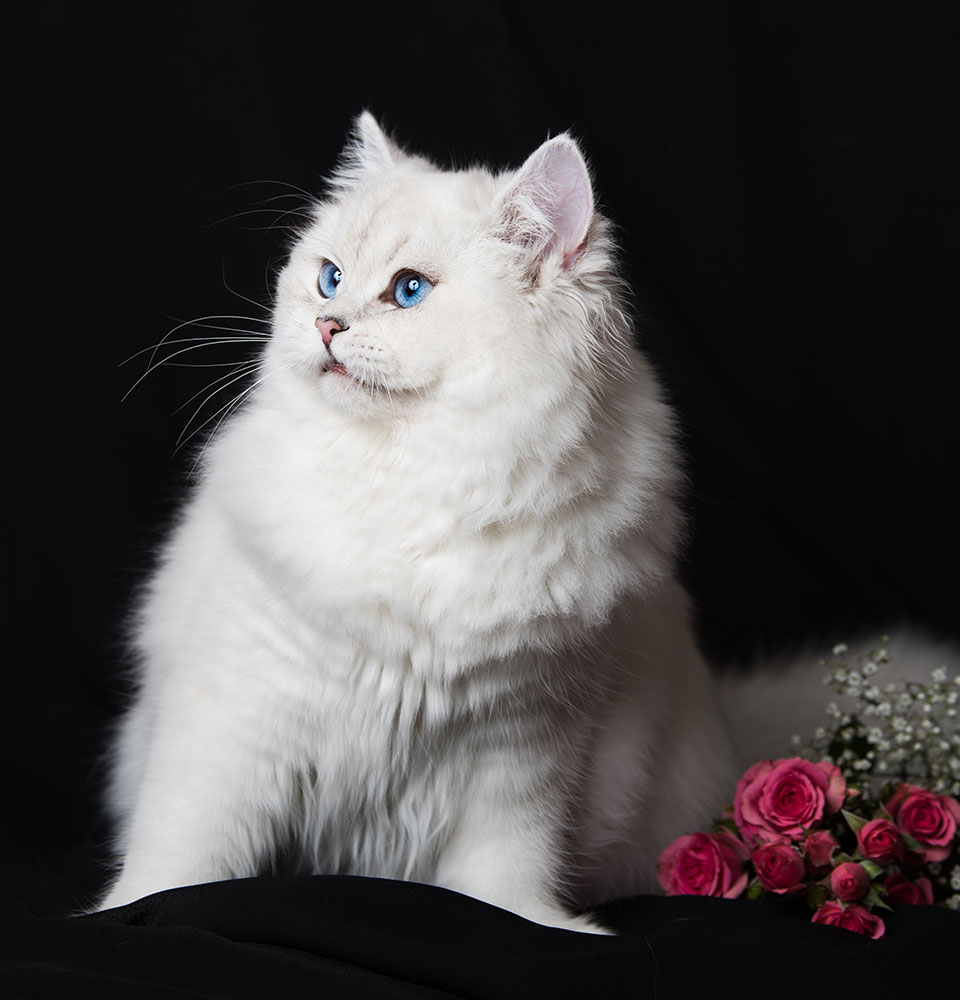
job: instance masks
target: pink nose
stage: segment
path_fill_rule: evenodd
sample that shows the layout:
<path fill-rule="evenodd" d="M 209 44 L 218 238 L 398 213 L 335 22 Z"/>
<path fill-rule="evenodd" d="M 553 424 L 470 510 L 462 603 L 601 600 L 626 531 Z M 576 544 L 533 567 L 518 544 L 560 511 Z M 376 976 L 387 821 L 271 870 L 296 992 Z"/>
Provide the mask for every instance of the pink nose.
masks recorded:
<path fill-rule="evenodd" d="M 328 346 L 331 342 L 335 333 L 340 332 L 342 329 L 336 319 L 329 319 L 317 318 L 315 324 L 321 335 L 324 344 Z"/>

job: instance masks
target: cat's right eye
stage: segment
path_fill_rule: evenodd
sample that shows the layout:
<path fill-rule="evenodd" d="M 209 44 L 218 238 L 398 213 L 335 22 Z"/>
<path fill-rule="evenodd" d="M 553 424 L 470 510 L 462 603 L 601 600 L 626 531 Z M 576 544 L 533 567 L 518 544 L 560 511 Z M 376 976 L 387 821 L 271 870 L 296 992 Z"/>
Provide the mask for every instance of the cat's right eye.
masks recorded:
<path fill-rule="evenodd" d="M 322 297 L 329 299 L 336 295 L 337 289 L 343 277 L 341 269 L 332 262 L 328 261 L 323 264 L 320 270 L 318 278 L 318 289 Z"/>

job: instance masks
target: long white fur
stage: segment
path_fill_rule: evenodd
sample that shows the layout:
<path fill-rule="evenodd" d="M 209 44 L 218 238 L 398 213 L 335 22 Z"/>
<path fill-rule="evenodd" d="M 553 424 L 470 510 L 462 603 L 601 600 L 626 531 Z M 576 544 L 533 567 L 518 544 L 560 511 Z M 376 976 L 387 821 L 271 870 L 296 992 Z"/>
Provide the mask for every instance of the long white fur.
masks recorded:
<path fill-rule="evenodd" d="M 206 449 L 200 481 L 163 553 L 138 617 L 138 692 L 116 740 L 110 802 L 117 821 L 121 866 L 101 905 L 111 907 L 168 887 L 277 870 L 351 873 L 435 882 L 557 926 L 596 930 L 575 908 L 654 888 L 656 855 L 670 838 L 703 825 L 730 794 L 738 769 L 709 674 L 697 652 L 673 559 L 681 529 L 676 500 L 679 477 L 669 414 L 647 364 L 635 350 L 606 221 L 594 211 L 589 174 L 574 140 L 564 135 L 546 142 L 517 172 L 443 171 L 398 149 L 365 114 L 339 172 L 279 278 L 273 331 L 256 393 Z M 436 287 L 416 308 L 400 309 L 383 293 L 405 267 L 427 275 Z M 350 376 L 335 373 L 314 321 L 327 315 L 346 327 L 330 345 Z M 334 299 L 320 297 L 316 274 L 327 259 L 345 275 Z"/>

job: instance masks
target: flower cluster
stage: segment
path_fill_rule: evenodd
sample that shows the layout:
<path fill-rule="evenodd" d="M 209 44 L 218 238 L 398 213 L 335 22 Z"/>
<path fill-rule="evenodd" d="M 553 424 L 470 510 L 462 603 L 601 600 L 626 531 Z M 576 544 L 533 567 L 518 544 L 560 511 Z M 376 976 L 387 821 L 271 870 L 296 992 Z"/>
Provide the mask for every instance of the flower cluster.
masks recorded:
<path fill-rule="evenodd" d="M 932 684 L 904 683 L 877 687 L 871 680 L 888 657 L 883 649 L 868 656 L 852 654 L 853 664 L 834 662 L 826 680 L 845 703 L 828 705 L 829 725 L 817 731 L 808 745 L 794 737 L 799 755 L 757 762 L 741 776 L 732 803 L 711 832 L 680 836 L 663 850 L 659 860 L 659 881 L 667 893 L 756 898 L 770 894 L 803 896 L 814 911 L 811 921 L 842 927 L 878 939 L 886 929 L 878 912 L 897 904 L 941 904 L 960 910 L 960 736 L 955 730 L 960 675 L 948 682 L 945 668 L 935 670 Z M 835 658 L 849 652 L 844 645 L 833 649 Z"/>

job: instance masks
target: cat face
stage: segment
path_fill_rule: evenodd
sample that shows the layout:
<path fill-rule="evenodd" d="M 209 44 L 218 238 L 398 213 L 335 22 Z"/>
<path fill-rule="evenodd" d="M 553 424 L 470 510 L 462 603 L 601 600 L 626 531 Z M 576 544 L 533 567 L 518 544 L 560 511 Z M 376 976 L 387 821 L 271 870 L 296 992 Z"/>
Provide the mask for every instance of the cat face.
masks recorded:
<path fill-rule="evenodd" d="M 569 323 L 550 320 L 551 305 L 563 307 L 562 289 L 575 290 L 594 211 L 587 169 L 574 143 L 564 136 L 544 144 L 518 172 L 499 176 L 483 170 L 444 172 L 392 145 L 369 115 L 364 115 L 330 197 L 316 208 L 315 219 L 294 248 L 279 281 L 270 363 L 275 377 L 296 379 L 300 387 L 341 413 L 364 418 L 407 416 L 427 403 L 466 409 L 490 406 L 493 395 L 526 391 L 546 364 L 571 373 L 576 358 L 591 354 L 582 327 L 564 340 Z"/>

